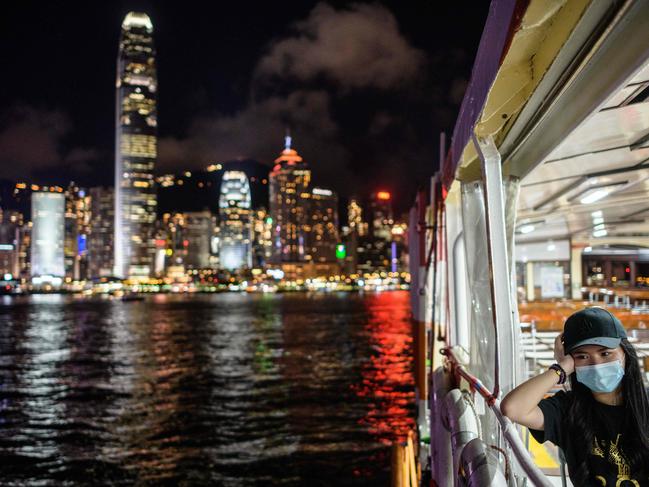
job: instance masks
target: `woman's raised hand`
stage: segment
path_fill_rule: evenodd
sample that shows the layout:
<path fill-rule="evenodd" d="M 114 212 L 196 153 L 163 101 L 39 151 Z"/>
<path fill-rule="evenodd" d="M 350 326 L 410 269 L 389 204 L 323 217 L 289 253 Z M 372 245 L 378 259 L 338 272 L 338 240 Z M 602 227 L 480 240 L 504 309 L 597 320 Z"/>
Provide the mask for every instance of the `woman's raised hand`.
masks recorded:
<path fill-rule="evenodd" d="M 557 362 L 564 370 L 567 375 L 573 374 L 574 370 L 574 361 L 573 357 L 569 354 L 564 354 L 563 337 L 563 332 L 555 338 L 554 345 L 554 357 Z"/>

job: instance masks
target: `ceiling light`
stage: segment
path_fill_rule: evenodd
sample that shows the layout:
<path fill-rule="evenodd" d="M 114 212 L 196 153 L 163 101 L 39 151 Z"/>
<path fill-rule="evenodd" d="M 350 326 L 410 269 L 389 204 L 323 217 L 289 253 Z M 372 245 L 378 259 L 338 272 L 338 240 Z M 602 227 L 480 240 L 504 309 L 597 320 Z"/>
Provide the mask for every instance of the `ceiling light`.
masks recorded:
<path fill-rule="evenodd" d="M 611 193 L 627 185 L 627 181 L 596 186 L 587 189 L 570 199 L 573 200 L 578 198 L 580 203 L 585 205 L 594 203 L 606 197 Z M 602 216 L 598 215 L 592 214 L 592 216 Z"/>
<path fill-rule="evenodd" d="M 519 228 L 519 232 L 523 234 L 527 234 L 532 232 L 535 230 L 535 226 L 531 224 L 527 224 L 520 227 Z"/>
<path fill-rule="evenodd" d="M 591 192 L 587 192 L 588 194 L 579 200 L 581 204 L 590 204 L 598 201 L 604 198 L 610 194 L 610 190 L 606 189 L 598 189 Z"/>
<path fill-rule="evenodd" d="M 605 230 L 597 230 L 592 233 L 593 237 L 603 237 L 607 235 L 607 230 L 603 229 Z"/>

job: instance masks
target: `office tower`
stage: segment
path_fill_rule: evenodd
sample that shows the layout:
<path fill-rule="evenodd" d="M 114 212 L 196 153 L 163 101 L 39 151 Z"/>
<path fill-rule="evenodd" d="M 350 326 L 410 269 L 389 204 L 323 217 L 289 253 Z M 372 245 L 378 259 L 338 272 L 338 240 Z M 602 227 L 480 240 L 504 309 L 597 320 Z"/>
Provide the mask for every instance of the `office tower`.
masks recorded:
<path fill-rule="evenodd" d="M 104 277 L 113 276 L 114 268 L 114 247 L 113 243 L 114 235 L 114 212 L 115 208 L 114 197 L 114 192 L 113 188 L 95 187 L 90 189 L 90 213 L 91 217 L 90 230 L 87 244 L 88 262 L 88 278 L 93 279 Z"/>
<path fill-rule="evenodd" d="M 63 194 L 58 192 L 33 192 L 32 197 L 32 220 L 31 257 L 31 273 L 32 281 L 36 284 L 60 284 L 65 274 L 64 263 L 64 224 L 65 198 Z"/>
<path fill-rule="evenodd" d="M 308 262 L 307 244 L 308 228 L 308 207 L 311 195 L 310 191 L 311 171 L 296 150 L 291 148 L 291 136 L 286 136 L 285 143 L 285 148 L 277 159 L 269 177 L 270 181 L 270 213 L 273 223 L 272 237 L 273 241 L 273 255 L 272 260 L 274 264 Z"/>
<path fill-rule="evenodd" d="M 252 266 L 252 217 L 250 188 L 247 176 L 242 171 L 226 171 L 223 176 L 221 184 L 219 203 L 220 236 L 219 241 L 219 264 L 222 269 L 235 270 Z"/>
<path fill-rule="evenodd" d="M 0 209 L 0 278 L 5 276 L 16 279 L 20 277 L 20 240 L 21 228 L 23 224 L 22 214 L 16 211 Z"/>
<path fill-rule="evenodd" d="M 210 263 L 210 245 L 214 227 L 213 218 L 209 211 L 204 211 L 200 212 L 185 212 L 185 223 L 184 240 L 187 244 L 186 249 L 187 254 L 185 258 L 185 264 L 187 268 L 196 269 L 204 269 L 209 267 Z"/>
<path fill-rule="evenodd" d="M 65 192 L 65 226 L 64 249 L 65 275 L 67 279 L 78 280 L 87 278 L 87 240 L 90 228 L 90 199 L 85 190 L 80 188 L 72 181 Z"/>
<path fill-rule="evenodd" d="M 157 81 L 152 22 L 145 13 L 129 12 L 122 23 L 117 66 L 116 104 L 115 191 L 115 254 L 114 258 L 115 274 L 120 278 L 145 279 L 150 276 L 154 251 L 153 236 L 157 202 L 153 174 L 157 153 Z"/>
<path fill-rule="evenodd" d="M 309 247 L 308 251 L 314 263 L 336 262 L 336 246 L 339 242 L 338 229 L 338 199 L 336 194 L 329 189 L 319 188 L 315 187 L 311 192 L 309 218 L 310 218 Z"/>
<path fill-rule="evenodd" d="M 384 191 L 379 191 L 371 195 L 370 202 L 370 236 L 375 239 L 390 240 L 393 222 L 391 203 L 391 193 Z"/>
<path fill-rule="evenodd" d="M 348 224 L 350 232 L 356 232 L 357 236 L 364 236 L 367 232 L 367 224 L 363 220 L 363 211 L 357 199 L 351 198 L 348 205 L 347 209 L 348 213 Z"/>
<path fill-rule="evenodd" d="M 261 207 L 253 212 L 253 267 L 261 268 L 268 264 L 272 256 L 272 219 L 264 207 Z"/>

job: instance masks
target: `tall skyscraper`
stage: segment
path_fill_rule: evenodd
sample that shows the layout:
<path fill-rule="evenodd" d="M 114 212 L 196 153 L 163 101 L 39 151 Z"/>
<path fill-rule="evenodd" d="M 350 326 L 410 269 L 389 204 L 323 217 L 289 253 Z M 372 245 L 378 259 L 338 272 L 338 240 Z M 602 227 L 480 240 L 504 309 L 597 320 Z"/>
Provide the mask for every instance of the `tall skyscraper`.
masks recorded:
<path fill-rule="evenodd" d="M 261 207 L 253 211 L 253 267 L 263 267 L 267 265 L 272 256 L 272 219 L 264 207 Z"/>
<path fill-rule="evenodd" d="M 10 273 L 13 278 L 20 278 L 20 235 L 23 224 L 23 218 L 22 214 L 14 210 L 3 210 L 0 207 L 0 274 L 3 276 Z"/>
<path fill-rule="evenodd" d="M 285 140 L 285 148 L 277 159 L 269 177 L 270 181 L 270 214 L 272 221 L 273 256 L 272 261 L 276 264 L 304 262 L 308 260 L 307 243 L 309 229 L 304 227 L 309 225 L 307 218 L 310 198 L 311 171 L 298 153 L 291 146 L 291 137 L 287 136 Z"/>
<path fill-rule="evenodd" d="M 90 210 L 91 218 L 90 233 L 88 239 L 88 277 L 91 279 L 112 276 L 114 271 L 114 247 L 113 243 L 114 233 L 113 229 L 114 225 L 114 211 L 115 207 L 114 198 L 114 192 L 113 188 L 96 187 L 90 189 Z"/>
<path fill-rule="evenodd" d="M 129 12 L 122 23 L 117 65 L 116 100 L 115 197 L 115 275 L 124 278 L 146 278 L 150 276 L 154 250 L 153 236 L 157 205 L 153 171 L 157 155 L 157 80 L 153 39 L 153 27 L 150 19 L 145 13 Z"/>
<path fill-rule="evenodd" d="M 32 218 L 31 261 L 31 275 L 33 283 L 44 283 L 59 284 L 65 275 L 64 262 L 64 230 L 65 196 L 59 192 L 34 192 L 31 199 L 32 203 Z"/>
<path fill-rule="evenodd" d="M 391 231 L 393 223 L 391 200 L 391 193 L 384 191 L 379 191 L 372 194 L 370 200 L 370 235 L 374 238 L 386 240 L 391 240 Z"/>
<path fill-rule="evenodd" d="M 185 225 L 184 238 L 185 238 L 187 253 L 185 260 L 186 267 L 193 269 L 204 269 L 209 267 L 210 249 L 210 245 L 214 226 L 211 213 L 207 210 L 200 212 L 185 212 Z"/>
<path fill-rule="evenodd" d="M 339 242 L 338 227 L 338 199 L 336 194 L 332 190 L 314 187 L 311 193 L 311 202 L 309 215 L 310 219 L 309 248 L 309 253 L 314 262 L 319 263 L 336 262 L 336 247 Z"/>
<path fill-rule="evenodd" d="M 252 266 L 252 216 L 250 187 L 246 174 L 241 171 L 226 171 L 222 178 L 219 202 L 220 232 L 219 255 L 220 268 L 234 270 Z"/>

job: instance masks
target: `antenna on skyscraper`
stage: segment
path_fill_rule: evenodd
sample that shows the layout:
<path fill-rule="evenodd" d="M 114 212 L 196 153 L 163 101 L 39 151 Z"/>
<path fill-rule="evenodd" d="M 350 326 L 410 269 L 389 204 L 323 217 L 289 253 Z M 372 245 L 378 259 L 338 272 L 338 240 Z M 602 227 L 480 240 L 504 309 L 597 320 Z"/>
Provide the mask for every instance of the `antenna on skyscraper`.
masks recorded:
<path fill-rule="evenodd" d="M 292 138 L 290 134 L 290 128 L 287 128 L 286 130 L 285 143 L 285 150 L 291 150 Z"/>

